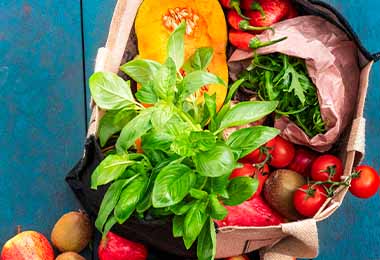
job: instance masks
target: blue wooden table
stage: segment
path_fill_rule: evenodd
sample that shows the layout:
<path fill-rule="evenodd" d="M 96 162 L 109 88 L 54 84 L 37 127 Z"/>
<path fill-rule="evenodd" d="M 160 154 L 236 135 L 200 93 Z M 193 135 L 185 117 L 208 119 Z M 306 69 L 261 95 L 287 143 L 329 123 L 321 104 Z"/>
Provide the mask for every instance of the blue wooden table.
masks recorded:
<path fill-rule="evenodd" d="M 16 226 L 21 225 L 24 230 L 33 229 L 48 235 L 54 223 L 63 213 L 80 207 L 64 180 L 64 176 L 82 155 L 89 111 L 88 106 L 89 94 L 86 80 L 92 72 L 97 48 L 104 45 L 116 0 L 63 0 L 59 1 L 16 0 L 12 1 L 0 1 L 0 207 L 0 245 L 15 233 Z M 380 206 L 379 195 L 367 201 L 358 200 L 349 195 L 343 205 L 334 216 L 319 224 L 321 252 L 318 259 L 325 260 L 380 260 Z M 370 51 L 380 51 L 380 15 L 380 0 L 328 0 L 349 19 L 352 25 Z M 367 127 L 367 154 L 365 162 L 380 169 L 380 140 L 379 135 L 380 115 L 378 111 L 380 102 L 380 68 L 378 63 L 374 68 L 366 107 Z"/>

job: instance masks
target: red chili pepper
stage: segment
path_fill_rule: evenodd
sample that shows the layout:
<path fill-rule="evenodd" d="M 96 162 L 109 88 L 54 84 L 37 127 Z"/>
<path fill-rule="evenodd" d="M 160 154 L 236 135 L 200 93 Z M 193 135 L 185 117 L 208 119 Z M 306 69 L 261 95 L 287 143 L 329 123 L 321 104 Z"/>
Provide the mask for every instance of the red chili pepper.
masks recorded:
<path fill-rule="evenodd" d="M 297 17 L 298 17 L 299 14 L 298 13 L 297 9 L 292 5 L 288 6 L 290 7 L 286 16 L 285 19 L 291 19 Z"/>
<path fill-rule="evenodd" d="M 250 11 L 256 11 L 260 12 L 261 16 L 264 17 L 265 17 L 265 12 L 263 8 L 260 3 L 256 0 L 243 0 L 241 3 L 241 7 L 243 10 Z"/>
<path fill-rule="evenodd" d="M 229 40 L 231 44 L 237 48 L 248 51 L 254 49 L 256 49 L 272 45 L 287 39 L 287 37 L 284 37 L 276 40 L 264 42 L 260 41 L 256 36 L 252 34 L 247 32 L 235 31 L 230 31 L 229 34 Z"/>
<path fill-rule="evenodd" d="M 262 13 L 259 11 L 246 11 L 246 15 L 251 18 L 249 23 L 253 26 L 271 26 L 276 23 L 282 20 L 288 13 L 291 3 L 287 0 L 257 0 L 266 16 L 262 16 Z M 249 1 L 245 0 L 243 1 Z"/>
<path fill-rule="evenodd" d="M 251 26 L 249 22 L 249 21 L 246 20 L 240 17 L 238 13 L 234 10 L 230 10 L 227 15 L 227 18 L 229 23 L 232 28 L 236 30 L 255 31 L 261 31 L 269 29 L 273 29 L 270 27 L 259 27 Z"/>
<path fill-rule="evenodd" d="M 220 0 L 221 5 L 226 8 L 235 10 L 239 15 L 241 17 L 245 19 L 249 20 L 250 18 L 244 15 L 241 10 L 240 5 L 240 0 Z"/>

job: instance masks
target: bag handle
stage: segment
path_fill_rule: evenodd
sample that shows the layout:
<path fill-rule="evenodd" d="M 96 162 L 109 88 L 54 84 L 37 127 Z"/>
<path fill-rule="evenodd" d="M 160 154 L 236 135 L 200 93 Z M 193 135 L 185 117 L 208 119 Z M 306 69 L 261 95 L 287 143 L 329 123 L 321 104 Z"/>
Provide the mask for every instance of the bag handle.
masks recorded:
<path fill-rule="evenodd" d="M 272 246 L 264 249 L 260 251 L 261 260 L 292 260 L 296 257 L 305 258 L 315 258 L 318 254 L 319 247 L 318 238 L 318 234 L 317 227 L 315 219 L 308 219 L 306 220 L 283 224 L 282 229 L 283 233 L 287 236 Z"/>

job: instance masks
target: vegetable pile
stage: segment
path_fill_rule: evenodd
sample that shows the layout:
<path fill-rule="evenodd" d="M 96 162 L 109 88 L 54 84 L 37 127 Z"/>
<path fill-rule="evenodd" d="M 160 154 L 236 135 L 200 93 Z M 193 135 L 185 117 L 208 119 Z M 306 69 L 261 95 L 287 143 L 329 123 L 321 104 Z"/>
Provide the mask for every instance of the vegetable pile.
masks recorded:
<path fill-rule="evenodd" d="M 215 228 L 213 220 L 223 220 L 229 212 L 225 207 L 238 205 L 252 197 L 258 186 L 257 180 L 246 176 L 229 179 L 231 173 L 240 159 L 278 135 L 279 131 L 271 127 L 261 126 L 240 129 L 231 134 L 227 140 L 223 140 L 223 131 L 228 128 L 252 123 L 272 113 L 277 107 L 278 101 L 256 101 L 244 102 L 231 106 L 232 95 L 243 81 L 238 81 L 232 86 L 221 110 L 217 113 L 215 95 L 205 95 L 203 103 L 196 100 L 200 87 L 209 84 L 226 84 L 218 77 L 206 71 L 212 57 L 212 49 L 198 49 L 189 61 L 184 61 L 184 48 L 185 22 L 172 33 L 168 43 L 168 56 L 164 65 L 151 60 L 135 59 L 122 66 L 121 70 L 142 86 L 133 97 L 129 84 L 113 73 L 103 72 L 95 73 L 90 79 L 90 91 L 97 105 L 108 111 L 101 121 L 99 132 L 101 144 L 105 146 L 111 136 L 120 131 L 115 146 L 111 146 L 106 157 L 95 170 L 92 176 L 92 188 L 96 189 L 101 185 L 111 184 L 102 202 L 95 226 L 106 235 L 115 223 L 121 224 L 128 220 L 133 214 L 138 217 L 173 217 L 173 236 L 183 238 L 185 246 L 189 248 L 198 240 L 197 254 L 199 259 L 213 259 L 215 255 Z M 186 76 L 181 73 L 181 67 L 186 68 Z M 144 153 L 137 153 L 141 148 Z"/>

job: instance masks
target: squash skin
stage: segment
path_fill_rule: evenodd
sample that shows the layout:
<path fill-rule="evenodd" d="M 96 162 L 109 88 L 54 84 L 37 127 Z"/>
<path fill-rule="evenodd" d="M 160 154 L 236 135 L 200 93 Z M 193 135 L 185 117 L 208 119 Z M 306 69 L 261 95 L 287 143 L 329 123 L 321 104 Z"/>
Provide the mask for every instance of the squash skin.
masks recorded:
<path fill-rule="evenodd" d="M 194 53 L 197 48 L 204 47 L 210 47 L 214 49 L 214 54 L 213 59 L 208 67 L 208 71 L 221 77 L 228 84 L 228 68 L 226 58 L 227 32 L 227 27 L 224 13 L 218 0 L 144 0 L 140 7 L 135 20 L 135 27 L 138 43 L 139 58 L 149 59 L 164 63 L 167 55 L 166 48 L 171 31 L 164 26 L 162 18 L 168 11 L 168 9 L 173 9 L 177 7 L 192 9 L 199 17 L 196 27 L 191 35 L 185 35 L 185 61 Z M 226 86 L 218 85 L 208 85 L 206 92 L 210 95 L 216 93 L 217 108 L 219 109 L 222 105 L 226 96 L 227 90 Z M 199 99 L 200 103 L 203 99 L 203 94 Z"/>

